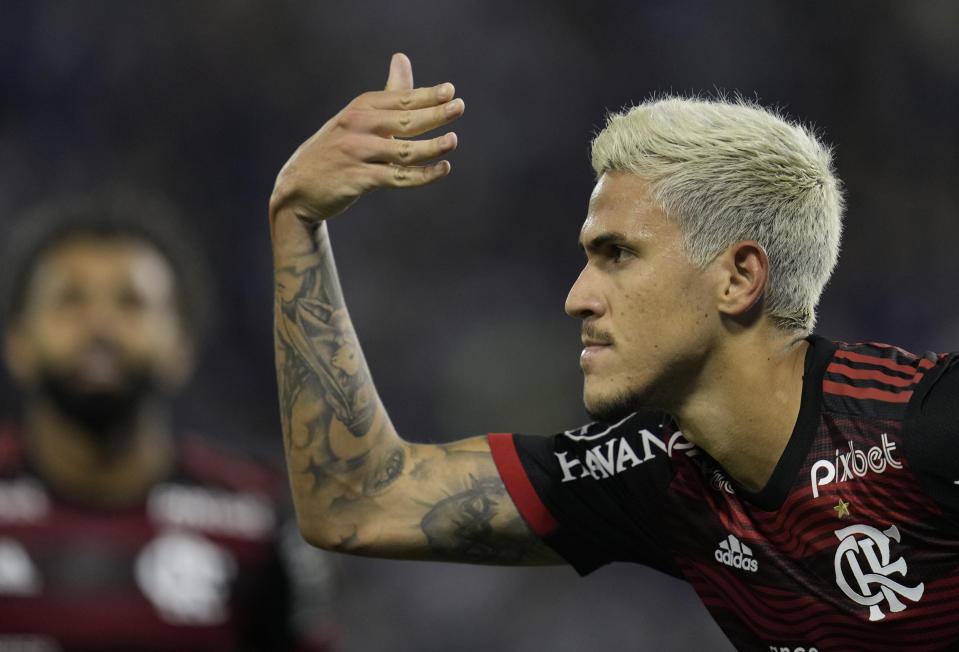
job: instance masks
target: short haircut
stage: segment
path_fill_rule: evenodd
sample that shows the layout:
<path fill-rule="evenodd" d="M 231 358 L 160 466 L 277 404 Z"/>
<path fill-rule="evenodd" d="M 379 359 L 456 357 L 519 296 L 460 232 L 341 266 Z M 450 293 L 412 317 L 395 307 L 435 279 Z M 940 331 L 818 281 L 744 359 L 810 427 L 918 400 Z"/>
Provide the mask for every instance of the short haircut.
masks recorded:
<path fill-rule="evenodd" d="M 693 265 L 705 266 L 726 248 L 742 240 L 754 240 L 764 247 L 770 260 L 770 275 L 765 296 L 765 311 L 780 328 L 811 330 L 815 322 L 815 309 L 823 289 L 837 263 L 844 206 L 841 183 L 834 171 L 831 150 L 809 129 L 751 101 L 664 96 L 609 116 L 605 127 L 592 142 L 592 165 L 597 177 L 608 171 L 632 172 L 649 182 L 652 194 L 669 217 L 680 226 L 686 253 Z"/>
<path fill-rule="evenodd" d="M 5 328 L 20 317 L 27 303 L 29 286 L 43 257 L 63 243 L 78 240 L 130 240 L 143 243 L 153 248 L 167 261 L 174 275 L 177 307 L 185 329 L 193 339 L 200 339 L 209 328 L 212 315 L 210 276 L 203 257 L 194 240 L 187 235 L 177 218 L 177 211 L 162 198 L 126 189 L 95 193 L 87 196 L 55 200 L 36 207 L 24 214 L 7 238 L 4 269 L 0 273 L 0 296 L 3 324 Z"/>

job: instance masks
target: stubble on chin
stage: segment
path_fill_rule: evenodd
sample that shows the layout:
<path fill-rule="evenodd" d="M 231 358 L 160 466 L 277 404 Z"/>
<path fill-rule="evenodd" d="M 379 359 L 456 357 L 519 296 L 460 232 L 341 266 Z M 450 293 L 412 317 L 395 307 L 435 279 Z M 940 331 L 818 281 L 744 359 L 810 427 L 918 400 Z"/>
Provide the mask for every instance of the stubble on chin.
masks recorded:
<path fill-rule="evenodd" d="M 592 420 L 600 422 L 616 422 L 642 409 L 643 401 L 637 393 L 624 392 L 611 397 L 603 397 L 593 400 L 585 400 L 584 405 L 587 413 Z"/>

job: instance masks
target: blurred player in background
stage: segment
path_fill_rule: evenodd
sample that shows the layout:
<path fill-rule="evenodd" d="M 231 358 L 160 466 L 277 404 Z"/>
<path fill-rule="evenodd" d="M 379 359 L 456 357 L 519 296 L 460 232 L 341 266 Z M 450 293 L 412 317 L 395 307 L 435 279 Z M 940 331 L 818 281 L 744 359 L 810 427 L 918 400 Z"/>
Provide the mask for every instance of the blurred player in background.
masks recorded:
<path fill-rule="evenodd" d="M 24 394 L 22 421 L 0 429 L 0 649 L 59 650 L 332 650 L 333 639 L 329 610 L 332 573 L 329 557 L 305 544 L 289 519 L 286 480 L 268 466 L 238 458 L 174 427 L 173 400 L 191 376 L 197 343 L 209 314 L 209 295 L 196 250 L 173 228 L 169 209 L 147 201 L 113 196 L 44 208 L 30 217 L 10 242 L 4 265 L 5 360 Z"/>

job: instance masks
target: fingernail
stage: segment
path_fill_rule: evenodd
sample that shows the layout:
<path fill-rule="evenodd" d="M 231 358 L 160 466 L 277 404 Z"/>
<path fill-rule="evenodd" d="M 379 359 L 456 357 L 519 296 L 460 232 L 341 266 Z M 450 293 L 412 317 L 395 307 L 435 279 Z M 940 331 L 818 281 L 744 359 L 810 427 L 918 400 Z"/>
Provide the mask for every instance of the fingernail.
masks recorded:
<path fill-rule="evenodd" d="M 449 99 L 453 97 L 455 90 L 452 84 L 448 83 L 444 83 L 439 87 L 438 92 L 438 98 L 444 101 Z"/>
<path fill-rule="evenodd" d="M 463 106 L 463 102 L 461 99 L 457 99 L 450 102 L 446 105 L 445 109 L 445 113 L 447 117 L 452 117 L 456 115 L 462 111 Z"/>

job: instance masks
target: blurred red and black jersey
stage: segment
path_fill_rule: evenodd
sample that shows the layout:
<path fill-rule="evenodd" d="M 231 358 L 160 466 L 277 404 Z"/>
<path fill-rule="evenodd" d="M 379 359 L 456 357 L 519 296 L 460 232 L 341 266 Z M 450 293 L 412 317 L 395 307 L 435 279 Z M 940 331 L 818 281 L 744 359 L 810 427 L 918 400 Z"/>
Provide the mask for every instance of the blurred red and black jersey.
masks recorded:
<path fill-rule="evenodd" d="M 332 568 L 329 556 L 305 544 L 289 515 L 285 479 L 269 467 L 223 453 L 197 437 L 179 439 L 176 471 L 151 489 L 144 501 L 124 509 L 102 509 L 72 501 L 46 486 L 30 467 L 18 429 L 5 427 L 0 430 L 0 649 L 39 651 L 58 650 L 331 650 L 333 638 L 328 613 Z"/>
<path fill-rule="evenodd" d="M 959 637 L 959 457 L 959 359 L 956 354 L 915 356 L 896 347 L 874 344 L 847 345 L 812 336 L 806 359 L 802 402 L 795 429 L 765 488 L 754 493 L 737 484 L 703 451 L 687 441 L 666 413 L 636 413 L 617 423 L 595 424 L 549 437 L 497 433 L 488 437 L 499 469 L 512 498 L 531 527 L 583 575 L 615 560 L 641 563 L 690 582 L 732 643 L 741 649 L 910 651 L 956 649 Z"/>

